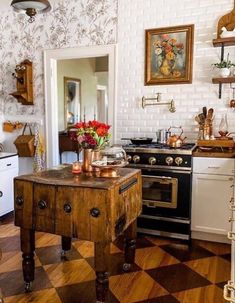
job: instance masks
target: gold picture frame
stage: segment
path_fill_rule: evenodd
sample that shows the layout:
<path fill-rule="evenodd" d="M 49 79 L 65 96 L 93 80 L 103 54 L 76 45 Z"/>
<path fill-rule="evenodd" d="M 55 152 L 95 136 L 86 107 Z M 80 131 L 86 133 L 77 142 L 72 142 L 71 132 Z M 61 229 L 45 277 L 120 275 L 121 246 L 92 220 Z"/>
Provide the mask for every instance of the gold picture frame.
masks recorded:
<path fill-rule="evenodd" d="M 150 29 L 145 30 L 145 85 L 158 85 L 181 84 L 192 83 L 193 63 L 193 53 L 194 31 L 194 25 L 187 25 Z"/>

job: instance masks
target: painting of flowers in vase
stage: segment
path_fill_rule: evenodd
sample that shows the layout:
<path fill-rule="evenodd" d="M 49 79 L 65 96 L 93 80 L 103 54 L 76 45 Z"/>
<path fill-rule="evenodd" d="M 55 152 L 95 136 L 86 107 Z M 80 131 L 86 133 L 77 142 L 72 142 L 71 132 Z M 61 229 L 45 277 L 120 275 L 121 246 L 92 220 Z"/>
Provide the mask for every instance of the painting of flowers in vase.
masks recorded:
<path fill-rule="evenodd" d="M 183 25 L 185 26 L 169 27 L 167 28 L 151 29 L 145 31 L 146 46 L 145 69 L 145 85 L 172 84 L 192 83 L 193 48 L 193 43 L 194 25 Z"/>

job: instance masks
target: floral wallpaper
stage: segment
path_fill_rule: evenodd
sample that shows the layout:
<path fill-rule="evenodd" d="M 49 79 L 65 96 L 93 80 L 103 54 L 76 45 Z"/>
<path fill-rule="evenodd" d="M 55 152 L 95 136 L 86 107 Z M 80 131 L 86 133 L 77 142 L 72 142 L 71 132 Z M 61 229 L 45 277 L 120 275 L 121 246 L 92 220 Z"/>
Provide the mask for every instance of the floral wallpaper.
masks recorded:
<path fill-rule="evenodd" d="M 116 43 L 117 27 L 117 0 L 59 0 L 53 7 L 51 11 L 44 15 L 36 15 L 36 20 L 32 24 L 28 23 L 28 17 L 24 14 L 15 13 L 10 7 L 9 10 L 1 12 L 0 26 L 0 114 L 13 115 L 31 115 L 44 116 L 44 97 L 43 74 L 43 50 L 48 49 L 63 48 L 79 46 L 100 45 Z M 12 76 L 16 64 L 26 59 L 33 61 L 34 92 L 34 106 L 24 106 L 8 93 L 14 92 L 16 83 Z"/>

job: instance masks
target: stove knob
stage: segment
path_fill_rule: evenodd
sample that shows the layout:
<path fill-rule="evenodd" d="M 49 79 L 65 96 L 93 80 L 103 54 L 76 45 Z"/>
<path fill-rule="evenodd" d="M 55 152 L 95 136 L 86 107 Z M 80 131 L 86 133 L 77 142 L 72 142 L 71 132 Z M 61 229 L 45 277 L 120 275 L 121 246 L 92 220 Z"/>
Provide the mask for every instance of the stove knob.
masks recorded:
<path fill-rule="evenodd" d="M 156 164 L 156 158 L 154 157 L 150 157 L 148 160 L 149 164 L 152 165 Z"/>
<path fill-rule="evenodd" d="M 173 162 L 174 161 L 172 157 L 167 157 L 165 160 L 165 161 L 167 165 L 171 165 Z"/>
<path fill-rule="evenodd" d="M 176 157 L 175 160 L 175 162 L 178 166 L 182 164 L 183 163 L 183 159 L 180 157 Z"/>
<path fill-rule="evenodd" d="M 133 161 L 135 164 L 139 162 L 140 162 L 140 156 L 136 155 L 133 156 Z"/>
<path fill-rule="evenodd" d="M 130 161 L 131 163 L 132 157 L 131 155 L 127 155 L 126 158 L 126 159 L 129 163 Z"/>

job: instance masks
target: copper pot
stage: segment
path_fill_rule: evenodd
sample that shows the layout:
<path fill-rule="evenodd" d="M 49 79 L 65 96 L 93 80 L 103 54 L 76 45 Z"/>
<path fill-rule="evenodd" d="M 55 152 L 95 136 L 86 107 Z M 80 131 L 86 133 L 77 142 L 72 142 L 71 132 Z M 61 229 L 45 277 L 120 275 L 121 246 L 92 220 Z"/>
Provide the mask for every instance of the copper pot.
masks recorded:
<path fill-rule="evenodd" d="M 167 145 L 173 148 L 179 148 L 183 145 L 184 141 L 186 138 L 187 137 L 181 138 L 181 137 L 183 133 L 183 130 L 181 126 L 179 127 L 171 127 L 168 129 L 169 133 L 171 129 L 174 128 L 176 129 L 177 128 L 181 130 L 181 131 L 180 135 L 178 135 L 174 134 L 169 137 L 167 141 Z"/>

